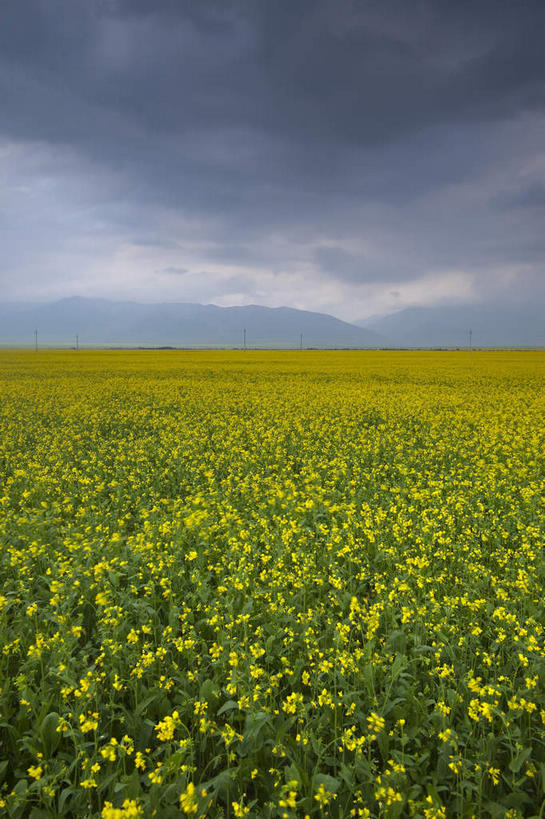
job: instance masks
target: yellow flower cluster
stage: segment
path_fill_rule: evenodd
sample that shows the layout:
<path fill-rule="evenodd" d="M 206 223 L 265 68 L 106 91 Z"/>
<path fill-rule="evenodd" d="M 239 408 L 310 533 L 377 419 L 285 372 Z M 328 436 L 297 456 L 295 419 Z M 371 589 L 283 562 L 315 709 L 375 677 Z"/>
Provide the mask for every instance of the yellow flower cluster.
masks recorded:
<path fill-rule="evenodd" d="M 110 802 L 106 801 L 101 813 L 102 819 L 134 819 L 143 815 L 142 809 L 138 805 L 135 800 L 125 799 L 121 808 L 114 808 Z"/>

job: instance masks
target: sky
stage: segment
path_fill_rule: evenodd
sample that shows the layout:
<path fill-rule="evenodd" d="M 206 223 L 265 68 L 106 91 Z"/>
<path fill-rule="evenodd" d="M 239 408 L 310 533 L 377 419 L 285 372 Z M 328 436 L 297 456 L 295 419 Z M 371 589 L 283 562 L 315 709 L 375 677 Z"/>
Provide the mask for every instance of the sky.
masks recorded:
<path fill-rule="evenodd" d="M 540 0 L 432 0 L 238 0 L 3 0 L 0 9 L 0 284 L 2 301 L 46 301 L 74 295 L 117 299 L 287 306 L 330 313 L 350 321 L 421 305 L 545 302 L 545 4 Z"/>

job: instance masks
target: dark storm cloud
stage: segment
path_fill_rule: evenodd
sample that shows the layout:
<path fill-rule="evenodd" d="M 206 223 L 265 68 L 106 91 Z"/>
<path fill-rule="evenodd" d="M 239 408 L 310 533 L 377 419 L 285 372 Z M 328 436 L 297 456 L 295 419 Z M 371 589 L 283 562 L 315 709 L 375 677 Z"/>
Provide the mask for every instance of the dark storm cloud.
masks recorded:
<path fill-rule="evenodd" d="M 121 156 L 124 146 L 110 143 L 115 133 L 134 136 L 126 149 L 146 153 L 146 144 L 138 139 L 136 126 L 161 134 L 187 132 L 202 128 L 246 128 L 307 143 L 381 144 L 437 123 L 496 118 L 543 105 L 545 98 L 545 65 L 542 44 L 545 7 L 540 3 L 398 3 L 381 10 L 379 4 L 339 2 L 214 3 L 178 2 L 74 3 L 67 0 L 31 0 L 23 4 L 9 0 L 3 5 L 0 48 L 6 71 L 1 74 L 10 115 L 5 117 L 4 128 L 20 135 L 80 141 Z M 16 91 L 25 88 L 29 96 L 21 100 Z"/>
<path fill-rule="evenodd" d="M 384 293 L 392 293 L 390 284 L 457 267 L 494 287 L 492 268 L 501 264 L 542 265 L 544 253 L 536 215 L 545 185 L 542 138 L 545 97 L 545 4 L 538 2 L 367 2 L 344 0 L 278 0 L 274 2 L 189 2 L 185 0 L 105 0 L 77 4 L 70 0 L 5 0 L 0 11 L 0 137 L 11 145 L 44 145 L 45 169 L 26 171 L 26 153 L 8 173 L 15 193 L 0 204 L 14 221 L 18 212 L 36 220 L 35 246 L 67 268 L 61 249 L 79 232 L 78 259 L 81 265 L 91 229 L 103 237 L 104 255 L 115 256 L 120 275 L 130 288 L 130 247 L 144 252 L 152 270 L 171 271 L 210 263 L 272 272 L 289 271 L 354 286 L 384 284 Z M 40 229 L 38 211 L 47 200 L 55 203 L 56 251 L 47 224 Z M 29 253 L 8 237 L 7 258 L 30 271 Z M 68 155 L 77 166 L 72 182 L 59 183 L 59 170 Z M 28 174 L 34 200 L 24 199 L 16 177 Z M 153 248 L 165 256 L 152 263 Z M 538 269 L 527 273 L 539 282 Z"/>
<path fill-rule="evenodd" d="M 112 14 L 101 16 L 98 5 L 94 15 L 68 2 L 62 11 L 69 19 L 60 26 L 54 3 L 44 4 L 32 42 L 32 55 L 37 63 L 64 76 L 68 57 L 89 99 L 107 103 L 164 128 L 183 126 L 187 120 L 222 126 L 227 122 L 296 133 L 322 141 L 330 135 L 345 136 L 358 142 L 399 138 L 400 134 L 426 123 L 494 117 L 544 103 L 545 68 L 542 48 L 545 8 L 539 3 L 440 4 L 394 4 L 384 10 L 373 4 L 301 2 L 286 0 L 272 4 L 145 3 L 148 12 L 139 17 L 133 2 L 110 6 Z"/>

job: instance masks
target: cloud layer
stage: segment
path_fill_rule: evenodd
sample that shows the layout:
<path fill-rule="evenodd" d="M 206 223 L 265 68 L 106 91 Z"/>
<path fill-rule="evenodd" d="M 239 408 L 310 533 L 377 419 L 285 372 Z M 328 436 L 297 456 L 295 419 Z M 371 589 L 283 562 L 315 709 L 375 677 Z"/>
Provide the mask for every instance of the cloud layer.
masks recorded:
<path fill-rule="evenodd" d="M 155 300 L 279 304 L 330 311 L 348 320 L 398 309 L 406 305 L 544 298 L 545 148 L 545 58 L 542 46 L 545 6 L 540 2 L 471 2 L 363 3 L 356 0 L 197 3 L 174 0 L 105 0 L 80 4 L 65 0 L 5 0 L 0 28 L 0 230 L 2 238 L 0 281 L 5 298 L 38 300 L 76 294 Z"/>

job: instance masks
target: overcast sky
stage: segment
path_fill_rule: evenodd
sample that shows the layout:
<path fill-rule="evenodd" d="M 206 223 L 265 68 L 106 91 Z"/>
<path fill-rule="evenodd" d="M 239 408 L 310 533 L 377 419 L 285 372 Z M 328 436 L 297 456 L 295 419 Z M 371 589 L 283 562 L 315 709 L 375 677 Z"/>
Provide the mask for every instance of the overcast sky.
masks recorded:
<path fill-rule="evenodd" d="M 3 300 L 44 300 L 76 295 L 155 301 L 198 301 L 227 305 L 253 303 L 327 311 L 350 321 L 415 305 L 544 299 L 545 293 L 545 4 L 542 0 L 395 2 L 384 0 L 192 0 L 2 0 L 0 7 L 0 282 Z"/>

